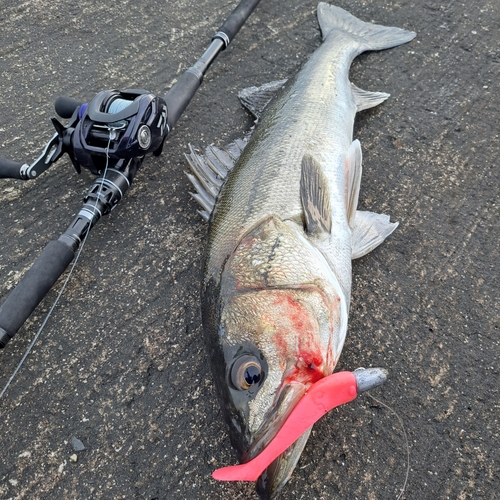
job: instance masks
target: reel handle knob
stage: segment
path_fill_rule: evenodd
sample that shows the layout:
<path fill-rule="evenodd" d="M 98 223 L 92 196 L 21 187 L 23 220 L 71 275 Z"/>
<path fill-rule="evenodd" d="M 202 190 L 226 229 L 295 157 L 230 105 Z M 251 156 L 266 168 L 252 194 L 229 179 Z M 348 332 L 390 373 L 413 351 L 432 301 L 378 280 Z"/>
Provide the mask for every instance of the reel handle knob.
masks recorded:
<path fill-rule="evenodd" d="M 0 178 L 26 179 L 23 173 L 24 163 L 16 162 L 0 156 Z"/>
<path fill-rule="evenodd" d="M 76 109 L 84 103 L 71 98 L 66 96 L 61 96 L 56 99 L 54 106 L 56 113 L 62 118 L 68 119 L 72 117 L 73 114 Z"/>

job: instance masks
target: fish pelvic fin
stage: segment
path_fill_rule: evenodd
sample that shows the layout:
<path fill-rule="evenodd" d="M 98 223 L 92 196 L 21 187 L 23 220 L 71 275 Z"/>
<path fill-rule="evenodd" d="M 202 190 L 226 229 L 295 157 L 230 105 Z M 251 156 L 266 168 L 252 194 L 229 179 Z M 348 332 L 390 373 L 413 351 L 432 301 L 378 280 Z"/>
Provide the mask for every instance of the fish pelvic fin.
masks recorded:
<path fill-rule="evenodd" d="M 346 11 L 344 9 L 321 2 L 318 6 L 317 11 L 318 19 L 323 37 L 323 41 L 329 33 L 335 30 L 349 33 L 355 37 L 361 45 L 359 53 L 368 50 L 381 50 L 391 48 L 411 41 L 417 35 L 413 32 L 394 27 L 388 27 L 362 21 Z"/>
<path fill-rule="evenodd" d="M 306 232 L 312 236 L 318 236 L 331 232 L 332 222 L 331 206 L 327 179 L 324 174 L 320 165 L 315 158 L 308 154 L 305 154 L 302 159 L 300 189 L 300 196 L 304 212 Z"/>
<path fill-rule="evenodd" d="M 205 221 L 209 221 L 217 199 L 228 174 L 233 167 L 240 156 L 249 138 L 236 140 L 222 148 L 211 146 L 206 147 L 203 152 L 189 144 L 190 153 L 185 155 L 190 167 L 191 172 L 184 172 L 195 189 L 195 193 L 190 193 L 193 198 L 199 203 L 203 210 L 198 212 Z"/>
<path fill-rule="evenodd" d="M 379 214 L 367 211 L 356 211 L 355 216 L 354 225 L 352 230 L 351 245 L 352 250 L 351 255 L 351 259 L 357 259 L 369 253 L 383 242 L 397 227 L 399 223 L 391 223 L 389 215 Z"/>

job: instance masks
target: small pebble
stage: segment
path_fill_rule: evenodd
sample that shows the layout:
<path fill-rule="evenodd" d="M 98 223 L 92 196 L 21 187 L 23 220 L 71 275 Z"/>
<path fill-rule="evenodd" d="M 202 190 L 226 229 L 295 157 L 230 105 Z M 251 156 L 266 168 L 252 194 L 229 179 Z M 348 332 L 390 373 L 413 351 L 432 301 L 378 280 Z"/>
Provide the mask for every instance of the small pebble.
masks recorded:
<path fill-rule="evenodd" d="M 74 451 L 82 451 L 86 449 L 84 445 L 80 440 L 73 436 L 71 439 L 71 444 L 72 446 Z"/>
<path fill-rule="evenodd" d="M 69 457 L 71 462 L 74 463 L 76 463 L 78 459 L 78 458 L 77 454 L 74 454 Z"/>

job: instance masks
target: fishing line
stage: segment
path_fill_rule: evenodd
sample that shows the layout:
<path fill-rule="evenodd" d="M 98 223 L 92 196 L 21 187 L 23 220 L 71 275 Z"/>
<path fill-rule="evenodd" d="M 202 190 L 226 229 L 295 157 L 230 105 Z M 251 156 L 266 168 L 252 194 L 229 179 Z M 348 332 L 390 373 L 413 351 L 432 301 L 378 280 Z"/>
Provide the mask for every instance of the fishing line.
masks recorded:
<path fill-rule="evenodd" d="M 405 491 L 408 482 L 410 467 L 410 452 L 408 439 L 405 427 L 403 421 L 396 411 L 387 405 L 371 395 L 372 394 L 366 393 L 371 398 L 377 403 L 381 405 L 387 409 L 396 416 L 400 424 L 401 428 L 403 432 L 405 442 L 407 454 L 407 463 L 405 480 L 402 488 L 396 500 L 400 500 Z"/>
<path fill-rule="evenodd" d="M 116 98 L 110 103 L 106 112 L 110 114 L 115 114 L 121 111 L 129 106 L 133 101 L 123 99 L 119 98 Z"/>
<path fill-rule="evenodd" d="M 41 325 L 18 365 L 17 366 L 12 375 L 3 389 L 0 393 L 0 399 L 1 399 L 14 379 L 17 375 L 36 342 L 49 319 L 67 285 L 84 247 L 88 236 L 90 232 L 90 226 L 83 239 L 79 250 L 75 258 L 68 274 L 54 302 Z M 109 147 L 112 141 L 115 137 L 116 132 L 112 127 L 108 126 L 109 134 L 108 144 L 105 150 L 106 156 L 106 162 L 104 171 L 101 177 L 104 179 L 108 168 L 109 158 Z M 103 183 L 100 183 L 99 189 L 96 198 L 94 209 L 97 209 L 97 205 L 102 191 Z"/>

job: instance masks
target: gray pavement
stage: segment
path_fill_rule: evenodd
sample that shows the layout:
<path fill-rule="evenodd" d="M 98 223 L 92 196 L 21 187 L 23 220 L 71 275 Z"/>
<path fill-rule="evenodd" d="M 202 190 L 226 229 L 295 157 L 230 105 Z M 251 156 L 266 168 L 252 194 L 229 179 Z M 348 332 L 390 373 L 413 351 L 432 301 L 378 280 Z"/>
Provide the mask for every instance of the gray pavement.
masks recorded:
<path fill-rule="evenodd" d="M 398 417 L 403 421 L 409 439 L 410 469 L 403 499 L 500 499 L 499 410 L 499 141 L 500 5 L 497 0 L 437 1 L 341 0 L 337 4 L 363 19 L 417 31 L 414 42 L 388 51 L 361 55 L 351 69 L 351 80 L 363 89 L 389 92 L 393 97 L 379 107 L 358 115 L 355 132 L 364 150 L 364 170 L 360 203 L 364 209 L 387 213 L 401 226 L 378 250 L 355 262 L 350 328 L 340 367 L 381 366 L 390 369 L 390 381 L 372 394 L 399 415 L 366 395 L 326 416 L 316 426 L 282 499 L 396 499 L 405 482 L 407 450 Z M 243 134 L 253 122 L 237 101 L 237 90 L 292 75 L 321 42 L 315 14 L 316 0 L 264 0 L 230 47 L 217 60 L 196 97 L 172 133 L 161 157 L 148 159 L 122 204 L 93 230 L 65 292 L 34 349 L 0 403 L 0 499 L 256 499 L 252 484 L 214 482 L 210 476 L 214 468 L 235 463 L 216 398 L 202 339 L 199 305 L 200 270 L 207 230 L 189 196 L 183 156 L 189 142 L 223 144 Z M 140 87 L 162 94 L 201 53 L 236 1 L 118 2 L 43 0 L 22 3 L 2 0 L 0 19 L 0 155 L 21 161 L 32 161 L 52 134 L 50 119 L 55 98 L 61 94 L 89 101 L 100 89 Z M 59 237 L 76 213 L 93 176 L 85 171 L 78 177 L 66 157 L 34 183 L 3 179 L 0 184 L 0 300 L 13 287 L 49 240 Z M 10 344 L 0 354 L 0 388 L 5 385 L 54 300 L 61 280 Z"/>

